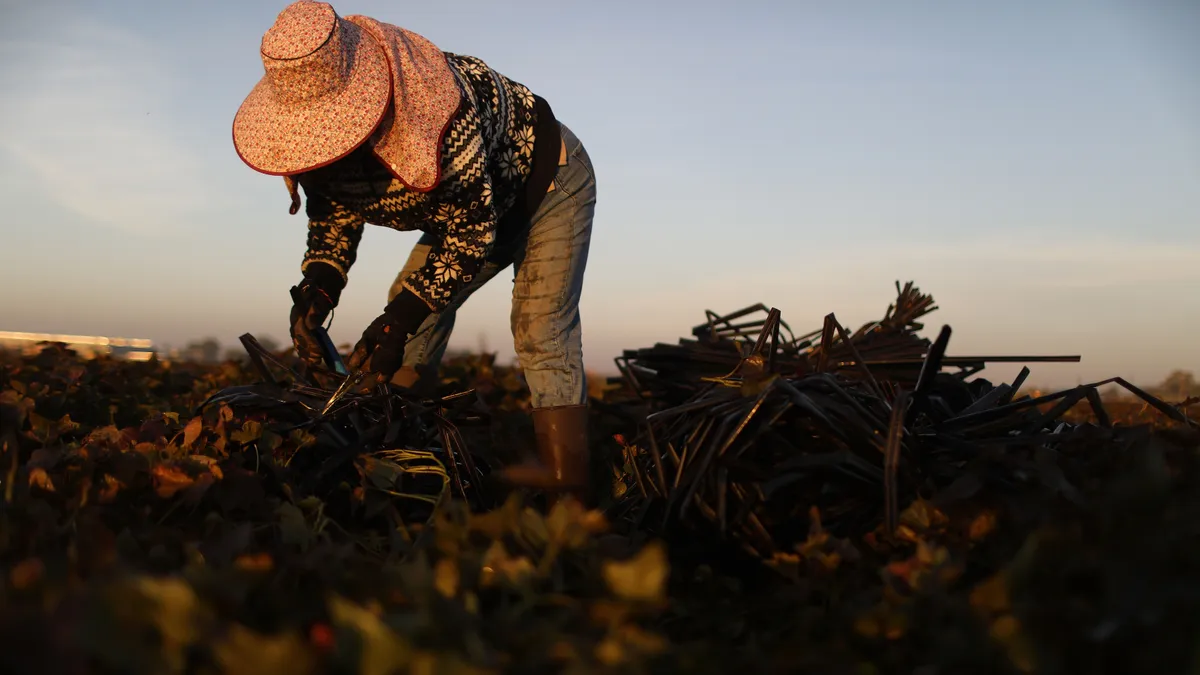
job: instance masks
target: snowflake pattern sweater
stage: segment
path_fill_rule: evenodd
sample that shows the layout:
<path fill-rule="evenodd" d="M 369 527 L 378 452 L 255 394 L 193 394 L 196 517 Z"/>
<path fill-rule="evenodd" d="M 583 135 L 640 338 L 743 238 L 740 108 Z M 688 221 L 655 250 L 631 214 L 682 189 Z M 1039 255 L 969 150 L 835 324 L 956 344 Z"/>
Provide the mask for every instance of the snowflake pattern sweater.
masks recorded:
<path fill-rule="evenodd" d="M 344 159 L 303 176 L 300 181 L 307 199 L 308 239 L 301 270 L 314 263 L 324 263 L 336 270 L 346 282 L 366 223 L 404 231 L 421 230 L 436 236 L 425 265 L 404 281 L 404 288 L 432 311 L 443 311 L 481 268 L 507 223 L 529 217 L 550 186 L 562 139 L 549 106 L 526 87 L 496 72 L 478 58 L 449 53 L 445 54 L 463 95 L 462 104 L 450 123 L 442 143 L 442 179 L 431 191 L 421 193 L 404 185 L 370 155 L 366 145 Z"/>

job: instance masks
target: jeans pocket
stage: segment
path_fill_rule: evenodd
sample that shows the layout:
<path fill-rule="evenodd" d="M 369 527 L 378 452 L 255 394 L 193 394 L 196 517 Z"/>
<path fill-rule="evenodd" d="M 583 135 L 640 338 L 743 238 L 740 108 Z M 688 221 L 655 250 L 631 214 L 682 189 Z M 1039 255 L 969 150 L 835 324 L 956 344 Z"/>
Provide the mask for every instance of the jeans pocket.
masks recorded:
<path fill-rule="evenodd" d="M 564 197 L 575 197 L 586 191 L 595 191 L 595 182 L 592 172 L 591 166 L 585 151 L 580 147 L 577 151 L 568 155 L 568 162 L 566 166 L 560 168 L 554 180 L 556 191 L 560 191 Z"/>

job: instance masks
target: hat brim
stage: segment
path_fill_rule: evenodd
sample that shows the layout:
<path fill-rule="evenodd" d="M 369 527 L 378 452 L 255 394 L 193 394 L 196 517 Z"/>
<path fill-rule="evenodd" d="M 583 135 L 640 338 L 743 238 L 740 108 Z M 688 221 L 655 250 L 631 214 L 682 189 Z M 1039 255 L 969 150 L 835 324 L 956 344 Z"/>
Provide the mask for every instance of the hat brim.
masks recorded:
<path fill-rule="evenodd" d="M 281 103 L 275 96 L 268 76 L 264 76 L 255 86 L 239 108 L 233 123 L 233 142 L 239 157 L 254 170 L 269 175 L 293 175 L 325 166 L 351 153 L 375 131 L 388 109 L 392 92 L 391 73 L 382 45 L 358 26 L 339 17 L 342 38 L 351 48 L 353 59 L 348 80 L 340 91 L 301 105 Z"/>

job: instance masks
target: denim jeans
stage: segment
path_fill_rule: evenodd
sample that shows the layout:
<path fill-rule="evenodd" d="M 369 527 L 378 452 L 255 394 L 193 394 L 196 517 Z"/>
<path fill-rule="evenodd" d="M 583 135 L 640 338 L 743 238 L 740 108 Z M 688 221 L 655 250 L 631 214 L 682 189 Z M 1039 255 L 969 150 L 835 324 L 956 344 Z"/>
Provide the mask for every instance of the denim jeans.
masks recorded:
<path fill-rule="evenodd" d="M 590 242 L 596 198 L 596 184 L 592 163 L 580 140 L 564 125 L 560 124 L 567 162 L 559 165 L 552 191 L 548 192 L 530 222 L 529 228 L 506 244 L 497 246 L 476 278 L 445 311 L 431 315 L 409 339 L 404 355 L 404 366 L 439 366 L 453 328 L 457 309 L 478 289 L 511 265 L 513 269 L 513 288 L 510 320 L 515 352 L 530 390 L 533 408 L 583 404 L 587 401 L 587 383 L 583 365 L 581 324 L 579 305 Z M 432 242 L 427 234 L 419 240 L 389 291 L 389 301 L 400 291 L 403 279 L 424 264 Z"/>

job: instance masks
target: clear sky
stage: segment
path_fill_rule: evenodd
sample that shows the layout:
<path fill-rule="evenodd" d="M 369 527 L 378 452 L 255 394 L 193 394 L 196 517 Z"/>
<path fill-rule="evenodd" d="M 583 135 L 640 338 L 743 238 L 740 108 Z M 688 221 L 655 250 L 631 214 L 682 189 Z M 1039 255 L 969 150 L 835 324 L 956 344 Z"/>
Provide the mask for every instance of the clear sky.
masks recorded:
<path fill-rule="evenodd" d="M 398 2 L 337 0 L 340 14 L 364 14 L 420 32 L 446 50 L 475 55 L 544 96 L 587 146 L 598 174 L 598 206 L 583 308 L 587 364 L 603 370 L 620 351 L 685 336 L 708 308 L 725 313 L 759 301 L 777 306 L 795 330 L 815 329 L 829 310 L 853 326 L 880 316 L 894 295 L 893 281 L 913 279 L 940 304 L 927 330 L 953 325 L 952 353 L 1082 353 L 1079 366 L 1034 366 L 1033 382 L 1060 385 L 1117 375 L 1152 383 L 1177 366 L 1200 371 L 1200 2 L 1185 0 L 725 2 L 663 0 Z M 237 158 L 229 138 L 233 114 L 262 72 L 258 41 L 286 3 L 281 0 L 38 2 L 0 1 L 0 329 L 148 337 L 162 345 L 210 335 L 232 345 L 243 331 L 287 340 L 288 288 L 298 280 L 306 226 L 303 215 L 289 216 L 283 180 L 254 173 Z M 335 340 L 352 341 L 382 308 L 387 288 L 418 235 L 370 227 L 332 330 Z M 510 359 L 509 277 L 501 276 L 461 311 L 454 346 L 486 346 Z"/>

